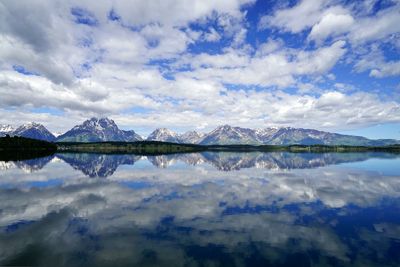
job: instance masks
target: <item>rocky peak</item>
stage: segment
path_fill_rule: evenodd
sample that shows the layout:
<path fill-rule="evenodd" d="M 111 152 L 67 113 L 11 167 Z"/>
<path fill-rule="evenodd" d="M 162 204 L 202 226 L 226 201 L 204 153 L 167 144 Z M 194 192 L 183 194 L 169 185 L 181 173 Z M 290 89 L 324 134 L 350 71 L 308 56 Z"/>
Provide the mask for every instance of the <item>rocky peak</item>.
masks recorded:
<path fill-rule="evenodd" d="M 85 121 L 80 125 L 73 127 L 76 128 L 87 128 L 95 130 L 103 130 L 109 128 L 118 129 L 118 128 L 114 121 L 108 118 L 96 118 L 94 117 L 90 119 Z"/>
<path fill-rule="evenodd" d="M 20 126 L 14 131 L 13 130 L 12 135 L 21 136 L 25 137 L 30 138 L 48 141 L 53 141 L 55 140 L 55 136 L 41 124 L 33 122 L 29 122 L 31 123 L 24 124 Z"/>
<path fill-rule="evenodd" d="M 216 128 L 215 131 L 228 131 L 233 129 L 235 128 L 231 126 L 226 124 L 227 125 L 221 125 Z"/>
<path fill-rule="evenodd" d="M 137 141 L 143 139 L 132 130 L 128 131 L 120 130 L 114 121 L 108 118 L 98 118 L 94 117 L 90 119 L 85 121 L 81 124 L 74 127 L 69 131 L 57 137 L 57 140 L 62 142 L 71 141 L 85 142 L 106 141 Z"/>
<path fill-rule="evenodd" d="M 198 131 L 189 131 L 179 136 L 180 141 L 183 143 L 193 143 L 195 144 L 200 142 L 201 140 L 205 135 L 205 134 L 197 132 Z"/>
<path fill-rule="evenodd" d="M 155 130 L 148 136 L 147 140 L 152 141 L 160 141 L 175 142 L 179 142 L 178 135 L 174 132 L 166 128 L 159 128 Z"/>

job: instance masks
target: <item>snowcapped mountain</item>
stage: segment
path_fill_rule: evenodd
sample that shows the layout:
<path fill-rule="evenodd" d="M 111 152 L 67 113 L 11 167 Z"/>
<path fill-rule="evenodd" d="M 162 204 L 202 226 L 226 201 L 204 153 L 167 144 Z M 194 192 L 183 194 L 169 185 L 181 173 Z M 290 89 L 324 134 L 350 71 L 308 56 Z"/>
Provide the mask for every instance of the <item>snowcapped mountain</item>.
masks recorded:
<path fill-rule="evenodd" d="M 309 129 L 286 127 L 272 127 L 261 129 L 254 129 L 237 127 L 233 127 L 229 125 L 223 125 L 206 134 L 199 133 L 195 131 L 190 131 L 180 135 L 172 131 L 165 128 L 161 128 L 156 130 L 150 134 L 147 140 L 158 141 L 181 143 L 189 143 L 206 145 L 217 144 L 221 145 L 234 144 L 247 144 L 258 145 L 262 144 L 273 145 L 286 145 L 295 144 L 310 145 L 314 144 L 335 145 L 370 145 L 374 146 L 387 145 L 399 143 L 398 140 L 385 139 L 379 140 L 371 140 L 364 137 L 345 135 Z"/>
<path fill-rule="evenodd" d="M 199 143 L 204 145 L 215 144 L 257 144 L 261 143 L 258 136 L 257 137 L 256 131 L 251 129 L 238 127 L 233 127 L 228 125 L 224 125 L 218 127 L 214 130 L 207 134 Z"/>
<path fill-rule="evenodd" d="M 391 139 L 385 139 L 373 140 L 358 136 L 345 135 L 309 129 L 286 127 L 279 128 L 275 127 L 254 130 L 246 128 L 234 127 L 227 125 L 220 126 L 205 136 L 200 142 L 200 144 L 208 145 L 213 144 L 256 144 L 279 145 L 290 145 L 294 144 L 309 145 L 317 144 L 330 145 L 343 145 L 378 146 L 396 144 L 400 143 L 400 141 Z"/>
<path fill-rule="evenodd" d="M 9 125 L 1 125 L 0 123 L 0 137 L 7 135 L 5 134 L 10 134 L 15 130 L 13 126 Z"/>
<path fill-rule="evenodd" d="M 63 134 L 57 137 L 57 141 L 62 142 L 86 142 L 109 141 L 139 141 L 143 139 L 133 131 L 128 131 L 120 130 L 113 120 L 106 118 L 92 118 L 85 121 L 80 125 L 75 126 L 70 130 Z"/>
<path fill-rule="evenodd" d="M 272 127 L 260 129 L 254 129 L 238 127 L 233 127 L 229 125 L 223 125 L 206 134 L 193 131 L 189 131 L 183 134 L 179 134 L 165 128 L 158 128 L 149 135 L 146 140 L 151 141 L 159 141 L 180 143 L 210 145 L 215 144 L 225 145 L 230 144 L 247 144 L 258 145 L 262 144 L 271 145 L 290 145 L 294 144 L 311 145 L 315 144 L 332 145 L 385 146 L 386 145 L 399 144 L 400 140 L 384 139 L 372 140 L 364 137 L 358 136 L 345 135 L 309 129 L 286 127 Z M 113 120 L 106 118 L 92 118 L 56 137 L 42 125 L 35 123 L 24 124 L 16 129 L 9 125 L 0 125 L 0 137 L 7 134 L 49 141 L 70 142 L 90 142 L 113 141 L 140 141 L 144 139 L 133 130 L 127 131 L 119 129 Z"/>
<path fill-rule="evenodd" d="M 256 129 L 255 132 L 258 138 L 261 143 L 265 143 L 269 141 L 272 137 L 273 136 L 281 129 L 277 127 L 270 127 L 268 128 L 260 129 Z"/>
<path fill-rule="evenodd" d="M 164 128 L 159 128 L 155 130 L 147 137 L 147 139 L 145 140 L 152 141 L 158 141 L 169 142 L 180 143 L 179 135 L 172 131 L 168 129 Z"/>
<path fill-rule="evenodd" d="M 198 144 L 202 139 L 205 135 L 206 134 L 195 132 L 197 131 L 189 131 L 183 134 L 178 134 L 168 129 L 164 128 L 158 128 L 149 135 L 146 140 L 151 141 L 159 141 L 168 142 L 181 143 L 194 144 Z"/>
<path fill-rule="evenodd" d="M 8 134 L 15 136 L 19 136 L 36 139 L 42 140 L 49 141 L 51 142 L 55 140 L 55 136 L 48 130 L 42 125 L 34 122 L 30 122 L 32 123 L 25 124 L 18 127 L 18 128 Z"/>
<path fill-rule="evenodd" d="M 179 139 L 180 143 L 192 144 L 196 144 L 198 143 L 204 138 L 205 134 L 197 132 L 198 131 L 189 131 L 183 134 L 179 135 Z"/>
<path fill-rule="evenodd" d="M 364 137 L 356 136 L 345 135 L 321 131 L 310 129 L 295 128 L 289 127 L 283 127 L 285 128 L 280 128 L 267 138 L 263 140 L 263 142 L 272 145 L 283 145 L 296 144 L 311 145 L 315 144 L 334 145 L 380 145 L 393 144 L 399 141 L 393 140 L 371 140 Z"/>
<path fill-rule="evenodd" d="M 60 132 L 52 132 L 52 133 L 56 138 L 64 133 Z"/>

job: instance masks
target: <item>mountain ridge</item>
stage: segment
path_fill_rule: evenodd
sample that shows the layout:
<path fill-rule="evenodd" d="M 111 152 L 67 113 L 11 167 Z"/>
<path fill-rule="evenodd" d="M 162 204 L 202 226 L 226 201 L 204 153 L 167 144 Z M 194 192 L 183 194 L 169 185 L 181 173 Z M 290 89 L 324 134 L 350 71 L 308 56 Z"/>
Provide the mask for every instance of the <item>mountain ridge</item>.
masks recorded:
<path fill-rule="evenodd" d="M 120 130 L 113 120 L 106 118 L 96 118 L 94 117 L 85 121 L 81 124 L 75 126 L 70 130 L 61 135 L 56 138 L 56 141 L 61 142 L 87 142 L 110 141 L 140 141 L 143 139 L 132 130 L 130 131 Z"/>
<path fill-rule="evenodd" d="M 132 130 L 123 130 L 119 129 L 115 122 L 108 118 L 97 118 L 93 117 L 74 127 L 68 131 L 56 137 L 51 133 L 41 124 L 33 123 L 23 125 L 15 129 L 9 125 L 0 125 L 0 136 L 9 135 L 16 135 L 49 141 L 64 142 L 91 142 L 114 141 L 123 141 L 127 142 L 148 140 L 149 141 L 157 141 L 192 144 L 209 145 L 236 145 L 240 144 L 257 145 L 339 145 L 362 146 L 381 146 L 399 144 L 400 140 L 390 139 L 371 139 L 361 136 L 347 135 L 311 129 L 287 127 L 271 127 L 255 129 L 233 126 L 227 124 L 218 126 L 213 130 L 207 133 L 202 133 L 195 131 L 190 131 L 180 134 L 166 128 L 158 128 L 146 137 L 148 138 L 143 138 Z"/>
<path fill-rule="evenodd" d="M 29 122 L 31 123 L 24 124 L 16 128 L 10 125 L 0 125 L 0 137 L 3 136 L 7 135 L 14 136 L 19 136 L 23 137 L 36 139 L 41 140 L 52 142 L 55 141 L 56 137 L 44 126 L 41 124 L 33 122 Z"/>

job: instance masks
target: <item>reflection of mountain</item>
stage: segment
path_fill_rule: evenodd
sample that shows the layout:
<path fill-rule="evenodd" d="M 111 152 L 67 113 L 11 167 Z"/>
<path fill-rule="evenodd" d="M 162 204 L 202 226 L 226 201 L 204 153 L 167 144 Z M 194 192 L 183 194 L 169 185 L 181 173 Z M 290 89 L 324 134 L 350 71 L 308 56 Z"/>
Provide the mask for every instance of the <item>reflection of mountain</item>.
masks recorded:
<path fill-rule="evenodd" d="M 396 154 L 382 153 L 291 153 L 285 152 L 263 153 L 256 152 L 250 153 L 232 153 L 222 152 L 218 153 L 210 152 L 202 153 L 174 154 L 169 155 L 149 156 L 146 158 L 155 166 L 161 168 L 165 168 L 172 165 L 177 162 L 182 162 L 188 165 L 195 165 L 205 163 L 211 164 L 219 170 L 226 171 L 239 170 L 243 168 L 287 169 L 297 169 L 312 168 L 348 162 L 364 161 L 372 157 L 391 158 L 396 157 Z M 112 175 L 120 164 L 132 165 L 143 157 L 132 155 L 113 155 L 91 154 L 72 154 L 59 154 L 56 156 L 62 159 L 76 169 L 80 170 L 86 175 L 93 177 L 106 177 Z"/>
<path fill-rule="evenodd" d="M 13 162 L 14 165 L 23 170 L 27 172 L 32 172 L 37 171 L 41 169 L 47 164 L 54 158 L 53 154 L 52 156 L 37 158 L 28 160 L 18 161 Z"/>
<path fill-rule="evenodd" d="M 177 154 L 147 157 L 150 162 L 155 166 L 165 168 L 179 161 L 183 162 L 189 165 L 195 165 L 203 163 L 208 163 L 213 165 L 219 170 L 226 171 L 239 170 L 243 168 L 287 169 L 299 169 L 312 168 L 349 162 L 363 161 L 372 157 L 393 158 L 397 156 L 389 153 L 300 153 L 278 152 L 266 153 L 254 152 L 250 153 L 212 152 L 204 152 L 203 153 Z"/>
<path fill-rule="evenodd" d="M 226 173 L 213 169 L 205 173 L 201 167 L 183 170 L 147 168 L 146 172 L 136 174 L 130 170 L 122 170 L 114 175 L 114 179 L 69 179 L 62 186 L 0 188 L 0 265 L 73 266 L 288 266 L 399 266 L 398 247 L 400 239 L 400 219 L 398 212 L 400 201 L 400 178 L 344 168 L 298 170 L 271 172 L 265 175 L 263 170 Z M 49 179 L 56 177 L 61 169 L 54 169 L 47 175 Z M 225 154 L 226 158 L 235 158 Z"/>
<path fill-rule="evenodd" d="M 372 157 L 396 157 L 392 154 L 380 153 L 293 153 L 285 152 L 263 153 L 253 152 L 255 153 L 214 153 L 206 152 L 202 154 L 204 157 L 206 162 L 213 164 L 217 169 L 225 171 L 238 170 L 244 168 L 250 168 L 255 167 L 255 168 L 278 169 L 299 169 L 320 167 L 328 165 L 341 164 L 339 163 L 362 161 Z"/>
<path fill-rule="evenodd" d="M 10 169 L 13 167 L 13 163 L 11 162 L 0 161 L 0 171 L 2 171 Z"/>
<path fill-rule="evenodd" d="M 121 164 L 132 165 L 142 157 L 140 156 L 127 154 L 117 155 L 93 154 L 80 153 L 75 154 L 71 153 L 64 154 L 58 154 L 57 157 L 63 160 L 74 168 L 81 171 L 86 175 L 90 177 L 106 177 L 112 175 Z"/>
<path fill-rule="evenodd" d="M 158 168 L 166 168 L 178 162 L 182 162 L 188 165 L 194 166 L 200 164 L 207 163 L 222 171 L 228 171 L 239 170 L 245 168 L 284 169 L 302 169 L 319 167 L 349 162 L 363 161 L 373 157 L 376 158 L 392 158 L 399 157 L 395 154 L 385 153 L 302 153 L 277 152 L 265 153 L 258 152 L 244 153 L 222 152 L 205 152 L 201 153 L 173 154 L 154 156 L 147 156 L 148 161 Z M 146 157 L 129 154 L 120 154 L 116 155 L 104 154 L 74 153 L 62 153 L 55 155 L 76 169 L 81 171 L 86 175 L 92 177 L 106 177 L 112 175 L 120 164 L 128 165 L 132 165 L 139 160 Z M 53 157 L 46 157 L 29 160 L 15 162 L 11 163 L 20 168 L 29 171 L 35 171 L 44 167 Z"/>
<path fill-rule="evenodd" d="M 147 159 L 155 166 L 161 168 L 165 168 L 172 165 L 177 162 L 179 161 L 183 162 L 188 165 L 197 165 L 205 162 L 206 161 L 202 153 L 188 153 L 184 154 L 171 154 L 165 155 L 151 156 L 147 156 Z"/>

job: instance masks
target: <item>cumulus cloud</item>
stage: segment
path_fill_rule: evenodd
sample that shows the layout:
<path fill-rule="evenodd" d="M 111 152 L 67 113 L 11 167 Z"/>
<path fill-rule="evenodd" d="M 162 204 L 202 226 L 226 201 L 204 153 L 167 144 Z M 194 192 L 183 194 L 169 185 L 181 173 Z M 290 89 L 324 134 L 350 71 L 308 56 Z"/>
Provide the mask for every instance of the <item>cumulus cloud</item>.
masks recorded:
<path fill-rule="evenodd" d="M 347 31 L 350 26 L 355 22 L 352 16 L 348 14 L 339 14 L 329 13 L 324 15 L 320 21 L 312 27 L 309 37 L 310 39 L 319 40 L 324 39 L 331 35 L 337 35 Z"/>
<path fill-rule="evenodd" d="M 371 17 L 369 16 L 360 18 L 355 25 L 351 28 L 350 39 L 355 43 L 365 42 L 369 41 L 378 40 L 399 32 L 400 31 L 397 26 L 400 22 L 400 7 L 398 4 L 397 6 L 381 11 L 375 16 Z"/>
<path fill-rule="evenodd" d="M 31 2 L 3 1 L 0 5 L 0 112 L 3 116 L 0 123 L 17 124 L 35 119 L 58 131 L 67 131 L 74 119 L 76 124 L 90 116 L 111 116 L 125 128 L 138 128 L 147 132 L 158 126 L 172 127 L 178 130 L 197 128 L 208 130 L 224 122 L 242 126 L 255 126 L 286 125 L 333 129 L 352 128 L 380 122 L 397 122 L 398 103 L 381 100 L 375 94 L 341 80 L 334 68 L 341 64 L 354 63 L 355 73 L 368 71 L 372 79 L 399 75 L 397 60 L 387 60 L 386 55 L 374 59 L 369 53 L 371 49 L 360 47 L 364 42 L 375 42 L 395 35 L 398 9 L 396 4 L 374 14 L 366 7 L 361 11 L 338 2 L 324 1 L 302 1 L 291 7 L 276 8 L 259 21 L 258 29 L 280 29 L 266 38 L 254 37 L 257 32 L 247 19 L 254 1 L 196 1 L 189 3 L 177 0 L 143 2 L 139 1 L 104 1 L 95 5 L 90 1 L 41 1 Z M 342 117 L 326 114 L 327 105 L 310 105 L 325 99 L 325 95 L 338 88 L 343 95 L 342 103 L 330 103 L 343 111 Z M 282 33 L 286 31 L 300 36 L 305 34 L 304 45 L 293 45 Z M 376 114 L 357 102 L 360 98 L 368 99 Z M 343 84 L 339 89 L 330 77 L 335 77 Z M 350 93 L 341 88 L 353 88 Z M 59 120 L 65 122 L 64 126 L 58 125 Z M 386 42 L 394 43 L 395 37 Z M 375 27 L 367 28 L 371 22 Z M 358 112 L 351 111 L 353 105 Z M 349 55 L 357 49 L 356 55 Z"/>
<path fill-rule="evenodd" d="M 268 27 L 276 27 L 285 31 L 296 33 L 310 29 L 309 38 L 316 40 L 324 39 L 332 35 L 336 35 L 344 33 L 349 33 L 350 40 L 354 43 L 360 43 L 386 37 L 391 34 L 400 32 L 396 26 L 399 22 L 399 5 L 395 5 L 380 11 L 376 15 L 372 16 L 361 12 L 352 6 L 344 6 L 331 1 L 317 0 L 319 1 L 302 0 L 293 7 L 283 9 L 279 9 L 272 15 L 267 15 L 260 18 L 259 25 L 260 29 L 264 29 Z"/>
<path fill-rule="evenodd" d="M 311 26 L 318 22 L 321 16 L 321 9 L 327 5 L 328 1 L 322 0 L 313 1 L 311 0 L 303 0 L 295 6 L 291 8 L 281 9 L 277 10 L 273 15 L 266 15 L 260 18 L 259 25 L 259 29 L 264 29 L 271 26 L 275 26 L 294 33 L 298 33 L 306 28 Z"/>
<path fill-rule="evenodd" d="M 388 61 L 386 60 L 383 52 L 379 46 L 373 46 L 372 48 L 362 55 L 361 55 L 355 65 L 355 71 L 360 72 L 369 71 L 369 76 L 373 77 L 380 78 L 391 76 L 400 76 L 400 61 L 396 60 L 392 60 Z"/>
<path fill-rule="evenodd" d="M 354 50 L 356 54 L 361 50 L 368 49 L 369 45 L 381 42 L 392 44 L 395 46 L 400 32 L 397 26 L 400 22 L 400 8 L 399 3 L 393 2 L 385 8 L 373 13 L 374 6 L 376 5 L 375 1 L 366 1 L 361 5 L 356 4 L 348 5 L 336 1 L 313 1 L 303 0 L 293 6 L 276 10 L 272 15 L 269 14 L 262 17 L 259 22 L 259 27 L 261 30 L 269 28 L 276 28 L 286 32 L 290 32 L 295 34 L 304 32 L 308 35 L 307 39 L 314 41 L 319 45 L 323 43 L 331 37 L 338 39 L 347 40 Z M 382 61 L 377 67 L 364 68 L 364 71 L 369 69 L 371 77 L 379 78 L 398 75 L 397 66 L 396 62 L 386 62 Z M 358 62 L 355 67 L 356 70 L 361 70 L 360 65 L 367 65 L 362 62 Z"/>

